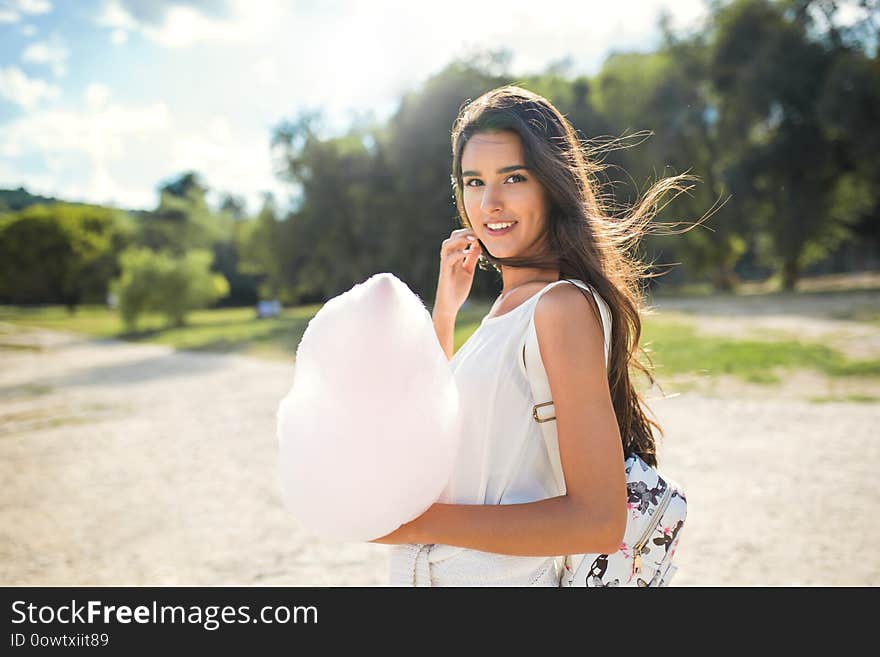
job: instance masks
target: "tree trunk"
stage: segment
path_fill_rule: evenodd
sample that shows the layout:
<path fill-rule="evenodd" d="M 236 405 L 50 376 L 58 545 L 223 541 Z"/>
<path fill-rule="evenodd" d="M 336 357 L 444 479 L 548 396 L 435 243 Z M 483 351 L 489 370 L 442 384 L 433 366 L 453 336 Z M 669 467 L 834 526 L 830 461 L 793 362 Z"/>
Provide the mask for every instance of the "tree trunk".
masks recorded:
<path fill-rule="evenodd" d="M 715 287 L 717 291 L 727 293 L 734 293 L 738 282 L 738 278 L 732 268 L 725 263 L 717 265 L 715 273 Z"/>
<path fill-rule="evenodd" d="M 782 280 L 783 290 L 787 292 L 793 292 L 800 275 L 800 265 L 796 259 L 792 259 L 784 261 L 782 272 Z"/>

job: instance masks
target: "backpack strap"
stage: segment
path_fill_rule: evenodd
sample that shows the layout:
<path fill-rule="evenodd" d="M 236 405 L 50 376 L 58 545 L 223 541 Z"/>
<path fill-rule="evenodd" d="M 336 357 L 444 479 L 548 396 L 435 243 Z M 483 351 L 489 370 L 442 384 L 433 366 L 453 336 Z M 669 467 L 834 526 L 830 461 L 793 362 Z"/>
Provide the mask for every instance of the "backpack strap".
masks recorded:
<path fill-rule="evenodd" d="M 560 494 L 565 494 L 566 488 L 559 450 L 555 413 L 549 382 L 541 356 L 534 320 L 535 302 L 532 308 L 532 314 L 526 330 L 521 351 L 522 357 L 519 364 L 530 385 L 535 405 L 532 410 L 532 417 L 540 426 L 544 439 L 550 462 Z M 608 365 L 610 354 L 611 324 L 612 317 L 610 309 L 605 301 L 589 286 L 578 280 L 563 279 L 548 286 L 538 294 L 544 293 L 556 284 L 567 281 L 591 292 L 598 306 L 603 327 L 606 370 Z"/>

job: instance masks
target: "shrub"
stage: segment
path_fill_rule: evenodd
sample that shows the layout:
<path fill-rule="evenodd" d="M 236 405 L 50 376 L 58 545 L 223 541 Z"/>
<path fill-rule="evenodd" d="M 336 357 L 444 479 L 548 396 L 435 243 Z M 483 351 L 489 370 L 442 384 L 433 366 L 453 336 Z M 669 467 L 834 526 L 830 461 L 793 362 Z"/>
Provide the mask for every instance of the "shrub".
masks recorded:
<path fill-rule="evenodd" d="M 118 299 L 118 307 L 128 330 L 136 330 L 138 318 L 145 312 L 157 312 L 165 316 L 173 326 L 185 325 L 186 316 L 191 310 L 207 307 L 228 293 L 229 285 L 224 277 L 211 271 L 212 254 L 205 250 L 192 250 L 178 257 L 164 252 L 154 252 L 145 248 L 135 248 L 124 251 L 120 258 L 122 273 L 120 277 L 113 281 L 112 288 Z"/>

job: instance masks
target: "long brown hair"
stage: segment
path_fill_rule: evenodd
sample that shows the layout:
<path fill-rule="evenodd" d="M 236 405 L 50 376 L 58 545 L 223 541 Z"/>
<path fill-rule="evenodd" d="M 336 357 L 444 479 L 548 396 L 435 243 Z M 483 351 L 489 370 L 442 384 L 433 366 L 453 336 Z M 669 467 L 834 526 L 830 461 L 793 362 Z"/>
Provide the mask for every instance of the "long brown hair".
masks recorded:
<path fill-rule="evenodd" d="M 652 427 L 663 433 L 660 424 L 646 416 L 643 400 L 631 382 L 629 367 L 634 366 L 655 383 L 651 367 L 640 361 L 638 353 L 648 356 L 640 345 L 641 329 L 640 315 L 645 309 L 641 282 L 657 274 L 648 273 L 649 266 L 639 260 L 635 252 L 644 233 L 657 231 L 650 225 L 654 216 L 669 200 L 659 205 L 666 192 L 675 191 L 674 197 L 691 188 L 687 183 L 697 179 L 684 173 L 657 181 L 627 213 L 611 212 L 610 198 L 596 193 L 601 187 L 596 174 L 604 167 L 590 156 L 599 150 L 581 141 L 569 121 L 544 97 L 517 86 L 508 85 L 490 91 L 462 106 L 452 129 L 453 170 L 452 181 L 459 218 L 463 226 L 471 228 L 464 207 L 461 159 L 465 144 L 476 133 L 513 131 L 521 138 L 526 166 L 543 186 L 550 202 L 548 228 L 536 248 L 537 253 L 508 258 L 492 257 L 483 245 L 479 266 L 487 270 L 491 267 L 500 273 L 500 266 L 550 268 L 560 271 L 560 279 L 573 278 L 590 284 L 609 305 L 612 316 L 612 330 L 608 373 L 608 383 L 626 458 L 634 453 L 651 465 L 656 465 L 656 448 Z"/>

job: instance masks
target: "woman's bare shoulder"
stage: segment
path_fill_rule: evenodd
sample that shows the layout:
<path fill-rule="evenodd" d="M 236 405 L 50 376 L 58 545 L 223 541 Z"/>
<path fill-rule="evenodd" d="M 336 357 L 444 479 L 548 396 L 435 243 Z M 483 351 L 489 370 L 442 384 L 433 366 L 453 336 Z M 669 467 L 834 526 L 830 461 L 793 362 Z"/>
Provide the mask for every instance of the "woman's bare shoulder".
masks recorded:
<path fill-rule="evenodd" d="M 572 283 L 565 283 L 560 285 L 556 285 L 544 293 L 538 301 L 535 308 L 536 325 L 539 321 L 539 317 L 547 319 L 560 320 L 566 320 L 583 326 L 582 319 L 588 324 L 598 321 L 601 330 L 601 320 L 598 305 L 590 292 Z"/>
<path fill-rule="evenodd" d="M 558 357 L 570 357 L 579 351 L 583 357 L 601 356 L 604 365 L 604 335 L 598 306 L 591 293 L 569 282 L 555 286 L 543 294 L 536 304 L 534 317 L 535 327 L 544 360 L 554 360 Z"/>

